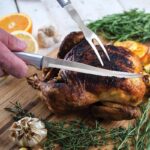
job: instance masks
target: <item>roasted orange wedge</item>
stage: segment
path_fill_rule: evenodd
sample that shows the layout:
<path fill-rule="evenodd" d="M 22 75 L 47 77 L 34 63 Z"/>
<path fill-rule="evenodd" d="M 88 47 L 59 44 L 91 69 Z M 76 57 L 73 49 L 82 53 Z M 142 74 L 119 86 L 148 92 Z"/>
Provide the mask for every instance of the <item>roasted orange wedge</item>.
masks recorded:
<path fill-rule="evenodd" d="M 133 41 L 126 41 L 120 42 L 118 41 L 113 44 L 116 46 L 121 46 L 126 48 L 130 50 L 131 51 L 140 58 L 141 58 L 145 57 L 148 52 L 148 48 L 149 50 L 148 46 L 145 45 L 141 43 Z"/>

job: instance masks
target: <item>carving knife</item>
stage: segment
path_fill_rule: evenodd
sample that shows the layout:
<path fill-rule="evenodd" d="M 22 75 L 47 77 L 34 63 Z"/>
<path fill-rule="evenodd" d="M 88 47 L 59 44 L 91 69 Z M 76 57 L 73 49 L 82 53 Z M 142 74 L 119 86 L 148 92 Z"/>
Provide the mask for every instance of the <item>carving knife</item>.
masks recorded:
<path fill-rule="evenodd" d="M 125 72 L 109 70 L 92 66 L 81 63 L 75 62 L 70 61 L 62 59 L 54 58 L 49 57 L 36 54 L 27 53 L 23 52 L 14 52 L 15 54 L 16 55 L 23 60 L 29 65 L 35 66 L 37 69 L 48 68 L 48 67 L 53 68 L 63 69 L 66 70 L 78 72 L 82 73 L 95 75 L 102 76 L 112 77 L 125 78 L 138 78 L 143 76 L 140 74 Z"/>

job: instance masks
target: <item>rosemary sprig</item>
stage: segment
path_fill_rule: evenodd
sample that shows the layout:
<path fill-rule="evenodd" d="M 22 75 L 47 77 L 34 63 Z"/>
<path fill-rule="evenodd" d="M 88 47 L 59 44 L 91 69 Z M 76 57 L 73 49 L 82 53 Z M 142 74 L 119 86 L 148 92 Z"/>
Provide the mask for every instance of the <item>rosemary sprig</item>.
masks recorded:
<path fill-rule="evenodd" d="M 149 116 L 150 104 L 149 102 L 146 107 L 142 107 L 143 113 L 141 119 L 140 117 L 140 121 L 139 119 L 136 124 L 137 127 L 136 130 L 137 128 L 136 133 L 136 142 L 135 146 L 136 150 L 138 150 L 138 149 L 140 146 L 142 150 L 142 147 L 141 147 L 143 144 L 143 147 L 147 147 L 147 142 L 149 141 L 150 137 L 150 123 L 149 118 L 150 120 Z M 142 130 L 142 134 L 141 132 Z M 150 102 L 150 99 L 149 100 Z"/>
<path fill-rule="evenodd" d="M 34 114 L 33 113 L 29 113 L 27 110 L 23 109 L 20 103 L 19 102 L 13 103 L 11 101 L 11 104 L 15 107 L 9 108 L 5 108 L 6 111 L 11 112 L 13 117 L 14 121 L 17 121 L 27 116 L 30 117 L 34 117 Z"/>
<path fill-rule="evenodd" d="M 109 40 L 116 40 L 120 41 L 129 40 L 134 40 L 142 42 L 145 42 L 150 40 L 150 13 L 146 13 L 143 11 L 138 10 L 136 9 L 132 9 L 134 10 L 126 11 L 127 12 L 117 14 L 109 15 L 99 20 L 89 23 L 88 26 L 91 29 L 96 33 L 101 35 L 105 38 Z"/>
<path fill-rule="evenodd" d="M 95 127 L 90 127 L 79 121 L 74 121 L 69 123 L 65 122 L 60 122 L 63 124 L 57 123 L 47 122 L 48 135 L 48 139 L 44 142 L 44 149 L 47 150 L 53 150 L 55 144 L 59 144 L 62 148 L 64 150 L 85 150 L 92 146 L 95 147 L 99 147 L 110 144 L 114 144 L 116 145 L 122 141 L 126 136 L 130 130 L 131 129 L 126 130 L 126 129 L 121 127 L 117 128 L 114 128 L 110 131 L 108 131 L 101 126 L 101 124 L 96 121 L 95 123 Z M 66 123 L 67 125 L 69 126 L 65 127 Z"/>
<path fill-rule="evenodd" d="M 99 147 L 104 146 L 109 144 L 113 144 L 114 146 L 114 150 L 129 150 L 134 147 L 135 150 L 143 150 L 147 149 L 148 150 L 150 147 L 150 122 L 149 118 L 150 104 L 150 100 L 149 98 L 148 102 L 141 107 L 142 114 L 141 118 L 137 120 L 135 125 L 132 128 L 131 126 L 126 129 L 121 127 L 117 128 L 114 128 L 110 130 L 105 130 L 107 129 L 103 128 L 99 122 L 95 121 L 95 126 L 93 127 L 88 126 L 84 123 L 78 120 L 74 121 L 68 122 L 63 121 L 57 122 L 44 121 L 46 127 L 48 131 L 48 135 L 46 141 L 44 141 L 43 146 L 44 150 L 53 150 L 57 144 L 62 147 L 62 150 L 87 150 L 90 146 Z M 15 103 L 17 104 L 13 104 L 15 108 L 7 108 L 6 110 L 11 112 L 14 114 L 14 118 L 15 120 L 25 116 L 29 116 L 33 117 L 34 116 L 32 113 L 28 113 L 27 111 L 23 109 L 19 103 Z M 18 116 L 19 113 L 19 118 Z"/>
<path fill-rule="evenodd" d="M 96 123 L 94 130 L 86 125 L 82 123 L 79 121 L 73 121 L 68 123 L 67 122 L 55 123 L 50 122 L 46 122 L 46 127 L 48 130 L 48 138 L 46 142 L 44 144 L 44 148 L 45 150 L 49 150 L 50 149 L 49 146 L 51 147 L 53 147 L 49 145 L 59 144 L 62 148 L 63 146 L 63 150 L 72 150 L 83 149 L 87 149 L 90 145 L 97 146 L 103 144 L 101 141 L 100 143 L 99 134 L 105 134 L 105 129 L 100 126 Z M 67 124 L 67 128 L 66 126 Z"/>

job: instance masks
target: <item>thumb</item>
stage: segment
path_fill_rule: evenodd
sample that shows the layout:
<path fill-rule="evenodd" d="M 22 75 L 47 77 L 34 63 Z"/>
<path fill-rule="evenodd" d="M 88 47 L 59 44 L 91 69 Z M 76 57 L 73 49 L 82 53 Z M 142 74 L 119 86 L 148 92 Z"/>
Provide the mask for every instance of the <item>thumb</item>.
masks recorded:
<path fill-rule="evenodd" d="M 23 41 L 10 34 L 5 31 L 1 29 L 0 30 L 0 41 L 5 45 L 12 51 L 21 51 L 25 49 L 26 47 L 26 43 Z"/>
<path fill-rule="evenodd" d="M 25 63 L 15 55 L 1 42 L 0 43 L 0 66 L 1 70 L 3 69 L 6 73 L 7 71 L 7 73 L 19 78 L 24 77 L 26 76 L 28 68 L 27 67 Z M 1 75 L 3 75 L 4 72 L 1 71 Z"/>

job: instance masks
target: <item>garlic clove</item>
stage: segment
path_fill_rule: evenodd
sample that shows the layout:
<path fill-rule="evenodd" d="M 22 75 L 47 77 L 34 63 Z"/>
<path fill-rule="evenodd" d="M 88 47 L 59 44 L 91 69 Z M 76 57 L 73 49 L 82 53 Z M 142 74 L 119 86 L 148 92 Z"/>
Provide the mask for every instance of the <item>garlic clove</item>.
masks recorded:
<path fill-rule="evenodd" d="M 59 35 L 57 35 L 53 37 L 53 39 L 55 43 L 59 43 L 61 40 L 61 36 Z"/>
<path fill-rule="evenodd" d="M 46 36 L 51 37 L 55 36 L 57 34 L 56 30 L 54 26 L 50 25 L 51 26 L 45 26 L 38 30 L 41 31 L 44 33 L 45 33 Z"/>
<path fill-rule="evenodd" d="M 61 38 L 61 37 L 56 30 L 54 26 L 46 26 L 48 27 L 44 27 L 38 30 L 38 34 L 37 37 L 39 45 L 39 47 L 44 48 L 48 48 L 52 46 L 56 43 L 59 43 Z"/>
<path fill-rule="evenodd" d="M 42 139 L 44 138 L 40 135 L 34 135 L 33 138 L 39 143 L 41 140 Z"/>
<path fill-rule="evenodd" d="M 36 140 L 33 136 L 32 139 L 28 140 L 28 144 L 31 148 L 32 147 L 36 145 L 40 142 L 41 138 L 40 140 Z"/>
<path fill-rule="evenodd" d="M 36 128 L 40 129 L 45 128 L 45 127 L 44 123 L 40 121 L 41 122 L 34 120 L 34 122 L 30 122 L 30 126 Z"/>
<path fill-rule="evenodd" d="M 44 138 L 46 137 L 47 133 L 47 129 L 40 129 L 40 130 L 36 128 L 32 128 L 31 131 L 35 134 L 39 135 Z"/>
<path fill-rule="evenodd" d="M 16 144 L 17 142 L 19 146 L 23 146 L 27 147 L 28 145 L 28 140 L 24 137 L 20 139 L 18 139 L 16 140 Z"/>
<path fill-rule="evenodd" d="M 38 34 L 38 38 L 37 36 L 38 40 L 39 47 L 44 48 L 48 48 L 52 46 L 53 44 L 54 46 L 54 41 L 52 37 L 48 37 L 45 33 L 40 31 Z"/>

